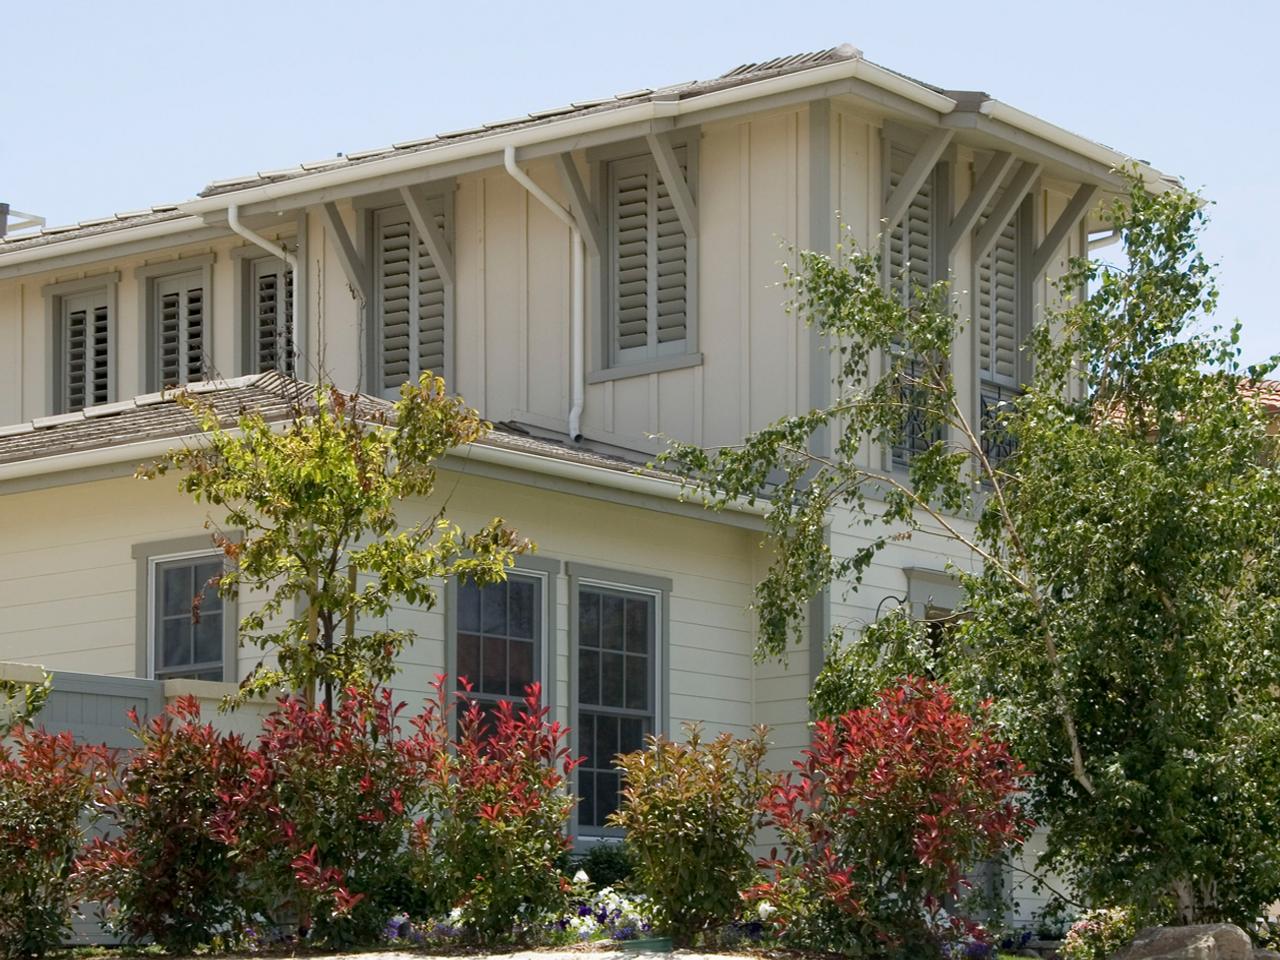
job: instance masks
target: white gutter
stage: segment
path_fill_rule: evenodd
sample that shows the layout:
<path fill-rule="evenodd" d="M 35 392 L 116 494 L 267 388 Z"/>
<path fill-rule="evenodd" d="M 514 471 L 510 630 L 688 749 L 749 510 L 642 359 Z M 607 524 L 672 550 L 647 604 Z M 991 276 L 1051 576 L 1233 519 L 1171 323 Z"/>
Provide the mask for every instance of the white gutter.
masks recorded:
<path fill-rule="evenodd" d="M 49 243 L 7 252 L 0 245 L 0 265 L 5 266 L 35 261 L 55 255 L 59 256 L 111 247 L 123 241 L 137 241 L 174 235 L 206 227 L 204 221 L 199 216 L 184 216 L 175 219 L 134 226 L 124 225 L 119 229 L 66 240 L 51 239 Z M 12 242 L 48 235 L 36 234 L 31 238 L 12 238 Z"/>
<path fill-rule="evenodd" d="M 466 138 L 424 150 L 399 152 L 384 158 L 352 163 L 277 182 L 258 185 L 180 204 L 180 210 L 194 214 L 222 211 L 230 201 L 243 205 L 286 198 L 292 194 L 334 187 L 384 175 L 427 168 L 436 164 L 479 157 L 511 147 L 521 148 L 550 140 L 587 134 L 630 123 L 666 119 L 845 79 L 860 79 L 941 114 L 950 113 L 957 106 L 955 100 L 857 57 L 822 66 L 730 87 L 680 100 L 648 101 L 549 122 L 535 122 L 504 132 Z"/>
<path fill-rule="evenodd" d="M 1130 164 L 1135 164 L 1148 188 L 1156 192 L 1162 192 L 1170 187 L 1171 183 L 1160 171 L 1131 157 L 1082 136 L 1073 133 L 1026 112 L 994 99 L 988 99 L 979 106 L 979 112 L 993 120 L 1002 122 L 1082 156 L 1111 168 L 1118 168 Z"/>
<path fill-rule="evenodd" d="M 453 451 L 449 456 L 462 461 L 470 460 L 677 502 L 690 502 L 679 482 L 649 475 L 634 473 L 519 451 L 480 442 Z M 134 443 L 72 452 L 0 465 L 0 482 L 86 469 L 98 466 L 143 463 L 157 459 L 181 445 L 199 443 L 203 435 L 196 434 L 183 437 L 156 438 Z M 764 503 L 748 504 L 744 500 L 727 504 L 727 509 L 747 515 L 764 516 L 768 512 Z M 714 520 L 714 515 L 709 513 L 708 519 Z"/>
<path fill-rule="evenodd" d="M 294 369 L 300 369 L 297 353 L 301 341 L 299 333 L 300 320 L 305 308 L 297 294 L 302 289 L 297 256 L 281 245 L 272 242 L 244 226 L 239 219 L 239 205 L 231 202 L 226 209 L 228 226 L 233 232 L 287 264 L 294 277 L 294 300 L 290 331 L 293 348 Z"/>
<path fill-rule="evenodd" d="M 572 255 L 571 304 L 571 403 L 568 415 L 568 435 L 571 442 L 578 443 L 582 437 L 580 425 L 585 393 L 584 294 L 584 242 L 577 223 L 572 214 L 537 185 L 515 162 L 515 147 L 509 144 L 504 151 L 504 165 L 508 173 L 542 204 L 570 228 Z"/>

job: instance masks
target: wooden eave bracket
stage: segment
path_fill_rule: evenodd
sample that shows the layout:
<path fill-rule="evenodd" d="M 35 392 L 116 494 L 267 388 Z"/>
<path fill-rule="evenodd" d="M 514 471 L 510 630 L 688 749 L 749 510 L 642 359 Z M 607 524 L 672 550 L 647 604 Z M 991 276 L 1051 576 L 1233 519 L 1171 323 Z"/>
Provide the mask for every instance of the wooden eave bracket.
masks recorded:
<path fill-rule="evenodd" d="M 414 185 L 400 188 L 399 192 L 415 228 L 427 247 L 433 262 L 446 285 L 452 286 L 455 281 L 455 267 L 453 251 L 449 245 L 446 238 L 429 209 L 429 199 L 424 185 Z"/>
<path fill-rule="evenodd" d="M 996 195 L 1002 182 L 1016 162 L 1012 154 L 1006 151 L 998 151 L 992 155 L 962 207 L 944 230 L 941 254 L 944 259 L 949 259 L 961 238 L 967 235 L 977 224 L 982 212 Z"/>
<path fill-rule="evenodd" d="M 326 201 L 323 206 L 329 229 L 335 242 L 340 262 L 352 291 L 363 303 L 369 303 L 371 299 L 369 293 L 367 276 L 362 258 L 358 254 L 335 203 Z"/>
<path fill-rule="evenodd" d="M 1091 208 L 1100 190 L 1097 184 L 1083 184 L 1076 189 L 1071 199 L 1055 221 L 1031 256 L 1031 276 L 1033 280 L 1038 279 L 1048 266 L 1050 260 L 1069 234 L 1078 224 Z"/>
<path fill-rule="evenodd" d="M 1041 172 L 1042 168 L 1040 164 L 1024 161 L 1001 196 L 991 214 L 976 235 L 971 255 L 974 262 L 980 261 L 990 250 Z"/>
<path fill-rule="evenodd" d="M 600 221 L 583 184 L 576 165 L 570 153 L 555 154 L 555 161 L 570 203 L 570 211 L 588 247 L 590 255 L 597 257 L 601 256 L 605 243 Z"/>
<path fill-rule="evenodd" d="M 649 133 L 646 138 L 650 149 L 678 216 L 686 236 L 691 239 L 697 236 L 698 219 L 696 205 L 687 181 L 682 173 L 668 134 L 659 134 Z"/>
<path fill-rule="evenodd" d="M 888 237 L 904 216 L 911 202 L 925 182 L 954 136 L 955 130 L 936 129 L 925 141 L 917 151 L 902 178 L 885 203 L 882 227 L 883 236 Z"/>

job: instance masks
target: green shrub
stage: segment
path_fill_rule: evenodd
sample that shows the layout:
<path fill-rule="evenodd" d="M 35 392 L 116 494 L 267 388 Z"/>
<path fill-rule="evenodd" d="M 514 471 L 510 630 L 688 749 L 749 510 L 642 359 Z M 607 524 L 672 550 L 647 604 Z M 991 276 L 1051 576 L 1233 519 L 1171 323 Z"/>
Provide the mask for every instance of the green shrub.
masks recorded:
<path fill-rule="evenodd" d="M 633 858 L 625 842 L 610 842 L 606 841 L 597 843 L 590 847 L 586 853 L 573 862 L 573 870 L 580 870 L 585 873 L 591 886 L 596 890 L 616 887 L 627 882 L 632 878 L 634 870 Z"/>
<path fill-rule="evenodd" d="M 761 819 L 760 806 L 771 780 L 761 767 L 767 750 L 766 729 L 758 727 L 753 738 L 737 740 L 727 733 L 705 742 L 697 724 L 686 725 L 687 741 L 681 744 L 657 735 L 649 738 L 646 749 L 618 757 L 615 762 L 626 776 L 621 803 L 609 822 L 627 831 L 627 843 L 634 862 L 633 884 L 652 900 L 660 921 L 680 945 L 690 945 L 703 932 L 733 921 L 741 910 L 741 893 L 758 877 L 750 849 Z"/>
<path fill-rule="evenodd" d="M 37 956 L 60 945 L 69 931 L 74 904 L 73 864 L 83 842 L 83 828 L 93 816 L 93 802 L 105 781 L 108 762 L 106 750 L 78 745 L 67 732 L 56 735 L 19 726 L 12 731 L 12 746 L 0 743 L 0 958 Z"/>

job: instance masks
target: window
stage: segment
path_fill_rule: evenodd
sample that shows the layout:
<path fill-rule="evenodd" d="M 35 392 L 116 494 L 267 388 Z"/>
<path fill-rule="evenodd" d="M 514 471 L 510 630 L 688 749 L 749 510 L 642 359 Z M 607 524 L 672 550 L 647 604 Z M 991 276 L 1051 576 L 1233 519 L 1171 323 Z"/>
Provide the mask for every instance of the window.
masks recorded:
<path fill-rule="evenodd" d="M 207 379 L 213 374 L 210 334 L 210 300 L 212 254 L 139 267 L 136 272 L 142 297 L 141 310 L 144 321 L 146 360 L 144 373 L 147 390 L 157 390 L 178 387 Z"/>
<path fill-rule="evenodd" d="M 210 581 L 221 575 L 226 561 L 222 553 L 211 549 L 208 534 L 137 545 L 132 550 L 137 566 L 136 597 L 137 650 L 136 675 L 143 678 L 236 681 L 238 619 L 234 601 L 223 601 Z"/>
<path fill-rule="evenodd" d="M 979 421 L 981 425 L 983 452 L 995 466 L 1012 453 L 1013 440 L 1000 423 L 1000 406 L 1020 394 L 1024 373 L 1020 349 L 1026 333 L 1026 297 L 1022 289 L 1022 240 L 1027 231 L 1025 205 L 1001 230 L 990 249 L 976 264 L 976 319 L 975 328 L 979 383 Z"/>
<path fill-rule="evenodd" d="M 47 285 L 43 289 L 51 341 L 52 367 L 50 381 L 50 410 L 59 413 L 75 412 L 91 406 L 111 402 L 115 397 L 115 303 L 118 272 L 83 280 Z"/>
<path fill-rule="evenodd" d="M 372 261 L 374 276 L 374 383 L 383 395 L 394 395 L 403 383 L 418 380 L 427 370 L 448 380 L 451 374 L 453 293 L 432 255 L 428 241 L 422 237 L 404 206 L 375 211 L 372 216 Z M 427 210 L 447 245 L 452 227 L 444 195 L 428 199 Z"/>
<path fill-rule="evenodd" d="M 218 681 L 225 681 L 225 611 L 212 580 L 220 576 L 223 569 L 223 558 L 217 554 L 158 561 L 153 563 L 152 676 L 158 679 L 182 678 Z"/>
<path fill-rule="evenodd" d="M 647 154 L 608 162 L 605 180 L 608 233 L 606 265 L 608 366 L 628 365 L 691 353 L 693 341 L 694 269 L 695 242 L 688 238 L 652 155 Z M 676 148 L 675 157 L 692 190 L 696 173 L 691 144 Z"/>
<path fill-rule="evenodd" d="M 936 279 L 935 226 L 939 205 L 939 177 L 936 168 L 926 179 L 909 204 L 902 218 L 889 233 L 885 260 L 888 288 L 904 306 L 909 306 L 920 291 L 929 287 Z M 900 389 L 900 396 L 907 409 L 902 437 L 890 449 L 890 464 L 893 469 L 906 470 L 913 456 L 920 454 L 941 437 L 941 429 L 928 424 L 921 408 L 914 400 L 918 389 L 913 382 L 919 361 L 913 360 L 908 363 Z M 912 155 L 896 146 L 889 146 L 885 196 L 886 202 L 903 178 L 912 160 Z"/>
<path fill-rule="evenodd" d="M 528 685 L 541 680 L 541 651 L 543 639 L 543 578 L 537 575 L 510 572 L 505 582 L 479 586 L 472 582 L 459 582 L 456 592 L 456 684 L 462 690 L 464 677 L 471 685 L 471 697 L 487 708 L 502 700 L 522 698 Z"/>
<path fill-rule="evenodd" d="M 657 599 L 654 594 L 583 582 L 577 589 L 577 711 L 578 749 L 585 759 L 578 771 L 579 823 L 582 828 L 603 828 L 610 813 L 617 808 L 621 786 L 620 775 L 611 762 L 616 754 L 641 749 L 645 737 L 655 729 L 655 652 Z"/>
<path fill-rule="evenodd" d="M 249 258 L 244 264 L 242 315 L 244 319 L 242 361 L 243 370 L 248 373 L 258 373 L 275 370 L 291 377 L 296 376 L 296 347 L 293 340 L 294 312 L 294 276 L 286 263 L 273 256 Z"/>

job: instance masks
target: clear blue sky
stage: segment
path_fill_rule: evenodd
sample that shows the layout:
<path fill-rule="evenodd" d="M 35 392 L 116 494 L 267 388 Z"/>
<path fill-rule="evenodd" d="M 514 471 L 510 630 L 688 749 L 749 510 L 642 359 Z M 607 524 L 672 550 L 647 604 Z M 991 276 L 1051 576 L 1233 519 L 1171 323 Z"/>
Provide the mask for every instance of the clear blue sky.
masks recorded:
<path fill-rule="evenodd" d="M 1276 42 L 1280 9 L 1264 2 L 1167 0 L 973 2 L 828 0 L 715 2 L 646 0 L 623 19 L 609 2 L 510 3 L 456 0 L 313 2 L 15 2 L 4 9 L 5 65 L 0 80 L 0 198 L 58 224 L 190 197 L 210 180 L 313 160 L 621 91 L 713 76 L 742 62 L 851 42 L 876 62 L 942 86 L 978 89 L 1181 176 L 1215 203 L 1204 248 L 1221 265 L 1222 317 L 1243 319 L 1247 360 L 1280 351 L 1280 319 L 1272 293 L 1280 196 L 1275 169 L 1280 146 Z"/>

